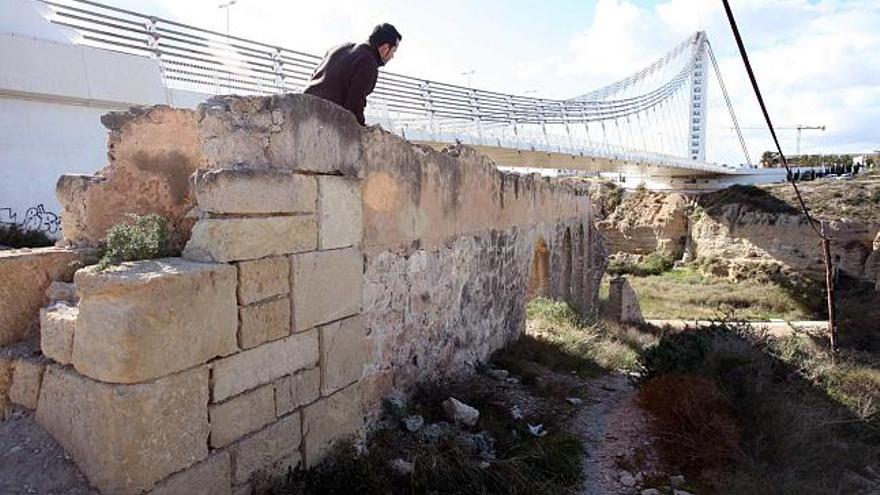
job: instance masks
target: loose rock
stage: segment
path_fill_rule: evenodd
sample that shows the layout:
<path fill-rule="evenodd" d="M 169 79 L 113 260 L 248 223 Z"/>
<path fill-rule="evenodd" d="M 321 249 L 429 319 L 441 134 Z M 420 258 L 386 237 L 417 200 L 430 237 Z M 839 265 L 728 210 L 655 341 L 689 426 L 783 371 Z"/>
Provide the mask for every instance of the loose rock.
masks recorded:
<path fill-rule="evenodd" d="M 499 381 L 505 381 L 509 377 L 509 373 L 507 370 L 499 369 L 490 369 L 485 373 L 492 378 Z"/>
<path fill-rule="evenodd" d="M 672 476 L 669 478 L 670 484 L 673 488 L 678 488 L 684 485 L 685 481 L 685 477 L 681 475 L 676 475 L 678 476 Z"/>
<path fill-rule="evenodd" d="M 411 474 L 414 470 L 414 464 L 406 461 L 402 459 L 398 458 L 393 460 L 389 462 L 389 468 L 391 469 L 392 473 L 398 476 L 407 476 Z"/>
<path fill-rule="evenodd" d="M 412 433 L 419 431 L 424 425 L 424 420 L 422 416 L 419 415 L 407 416 L 403 421 L 404 428 L 408 431 Z"/>
<path fill-rule="evenodd" d="M 450 397 L 442 403 L 442 407 L 448 418 L 454 422 L 463 424 L 469 426 L 475 426 L 479 418 L 480 414 L 478 410 L 468 405 L 461 402 L 454 398 Z"/>
<path fill-rule="evenodd" d="M 628 487 L 632 487 L 635 486 L 636 482 L 633 476 L 630 472 L 626 471 L 621 471 L 619 475 L 619 479 L 621 484 Z"/>

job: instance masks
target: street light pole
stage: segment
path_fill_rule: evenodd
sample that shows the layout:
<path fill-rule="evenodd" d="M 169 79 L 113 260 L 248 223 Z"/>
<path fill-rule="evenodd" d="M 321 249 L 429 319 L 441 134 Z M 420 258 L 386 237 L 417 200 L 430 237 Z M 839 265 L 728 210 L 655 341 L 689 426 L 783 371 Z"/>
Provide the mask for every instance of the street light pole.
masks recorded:
<path fill-rule="evenodd" d="M 467 77 L 467 87 L 470 88 L 471 86 L 471 77 L 475 72 L 475 70 L 470 70 L 463 72 L 460 74 Z"/>
<path fill-rule="evenodd" d="M 231 0 L 220 4 L 218 8 L 226 10 L 226 33 L 228 39 L 230 36 L 230 7 L 238 2 L 235 0 Z"/>

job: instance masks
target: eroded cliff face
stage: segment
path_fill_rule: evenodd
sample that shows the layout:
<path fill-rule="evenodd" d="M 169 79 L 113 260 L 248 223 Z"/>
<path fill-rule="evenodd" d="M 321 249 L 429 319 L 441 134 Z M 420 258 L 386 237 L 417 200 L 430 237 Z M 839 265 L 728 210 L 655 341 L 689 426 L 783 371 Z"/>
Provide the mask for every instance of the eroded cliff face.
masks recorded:
<path fill-rule="evenodd" d="M 647 255 L 655 252 L 671 258 L 677 259 L 681 257 L 685 249 L 688 227 L 688 198 L 680 194 L 659 193 L 643 190 L 639 190 L 625 197 L 621 203 L 602 221 L 597 224 L 605 237 L 609 253 L 624 253 L 640 255 Z"/>
<path fill-rule="evenodd" d="M 796 271 L 816 281 L 824 281 L 824 265 L 821 247 L 814 231 L 791 198 L 782 193 L 779 185 L 762 188 L 738 186 L 721 191 L 690 198 L 677 194 L 637 191 L 628 195 L 616 209 L 597 225 L 605 236 L 610 254 L 626 257 L 659 253 L 679 260 L 685 253 L 692 259 L 713 261 L 713 274 L 734 278 L 749 277 L 757 267 L 779 266 Z M 880 219 L 866 212 L 877 206 L 873 195 L 880 196 L 880 177 L 868 175 L 850 183 L 851 197 L 836 189 L 845 187 L 839 183 L 810 184 L 811 190 L 807 197 L 808 204 L 821 199 L 815 210 L 831 238 L 832 259 L 839 258 L 838 265 L 843 272 L 852 277 L 880 284 Z M 841 208 L 836 210 L 830 201 L 841 201 Z M 829 192 L 822 187 L 835 189 Z"/>

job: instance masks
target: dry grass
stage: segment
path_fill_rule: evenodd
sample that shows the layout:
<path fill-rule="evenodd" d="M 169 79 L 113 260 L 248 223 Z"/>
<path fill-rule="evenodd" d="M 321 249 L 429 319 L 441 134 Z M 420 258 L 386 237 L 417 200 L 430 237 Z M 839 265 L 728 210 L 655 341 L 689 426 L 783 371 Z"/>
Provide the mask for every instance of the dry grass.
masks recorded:
<path fill-rule="evenodd" d="M 784 289 L 772 284 L 749 282 L 733 283 L 720 278 L 701 274 L 690 268 L 668 272 L 658 276 L 638 277 L 630 277 L 629 281 L 639 298 L 640 307 L 645 318 L 654 319 L 714 319 L 725 309 L 735 309 L 739 317 L 751 320 L 762 320 L 777 318 L 792 320 L 809 319 L 811 313 L 803 308 L 800 303 Z M 608 280 L 604 279 L 600 288 L 600 297 L 607 300 L 608 288 Z"/>

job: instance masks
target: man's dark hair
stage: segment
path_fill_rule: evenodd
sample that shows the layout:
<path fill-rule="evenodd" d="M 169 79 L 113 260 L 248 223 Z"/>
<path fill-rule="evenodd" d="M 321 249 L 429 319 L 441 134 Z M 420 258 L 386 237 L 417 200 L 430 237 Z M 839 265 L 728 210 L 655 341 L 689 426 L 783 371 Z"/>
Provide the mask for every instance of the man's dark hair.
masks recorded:
<path fill-rule="evenodd" d="M 369 43 L 373 46 L 378 48 L 387 43 L 395 47 L 403 38 L 393 25 L 386 23 L 376 25 L 369 39 Z"/>

